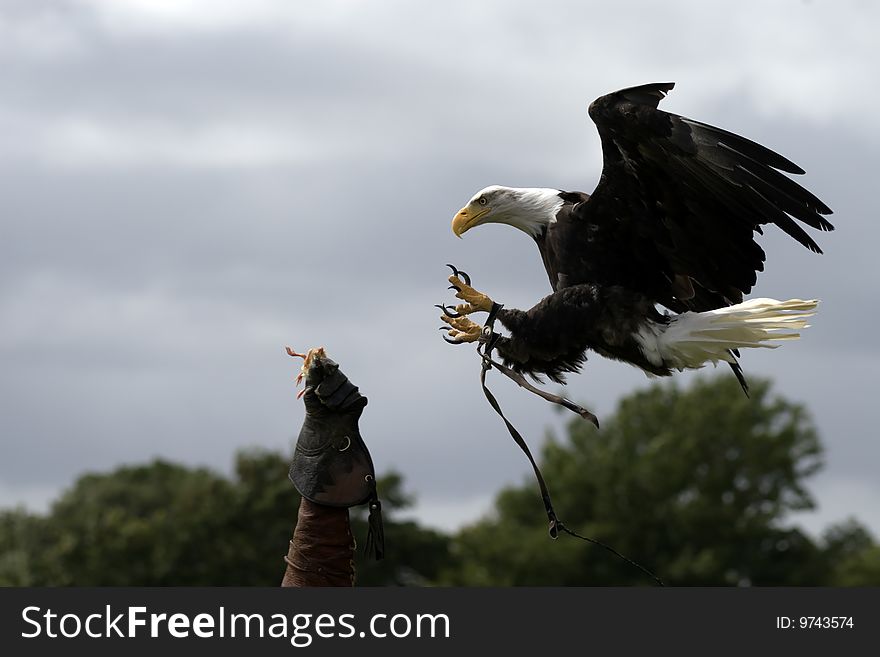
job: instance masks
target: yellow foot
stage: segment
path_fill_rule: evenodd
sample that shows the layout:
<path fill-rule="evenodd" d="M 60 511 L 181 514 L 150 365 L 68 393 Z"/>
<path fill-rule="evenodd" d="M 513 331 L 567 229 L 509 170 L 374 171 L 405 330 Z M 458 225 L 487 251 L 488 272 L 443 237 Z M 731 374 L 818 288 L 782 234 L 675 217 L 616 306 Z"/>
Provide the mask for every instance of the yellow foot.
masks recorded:
<path fill-rule="evenodd" d="M 479 341 L 482 331 L 482 327 L 465 317 L 450 317 L 445 314 L 441 316 L 441 320 L 449 325 L 448 335 L 455 343 L 466 343 Z"/>
<path fill-rule="evenodd" d="M 465 315 L 481 311 L 488 312 L 492 309 L 493 303 L 492 299 L 486 295 L 476 290 L 453 274 L 448 280 L 457 290 L 455 296 L 466 303 L 457 305 L 454 309 L 457 314 L 461 315 Z"/>

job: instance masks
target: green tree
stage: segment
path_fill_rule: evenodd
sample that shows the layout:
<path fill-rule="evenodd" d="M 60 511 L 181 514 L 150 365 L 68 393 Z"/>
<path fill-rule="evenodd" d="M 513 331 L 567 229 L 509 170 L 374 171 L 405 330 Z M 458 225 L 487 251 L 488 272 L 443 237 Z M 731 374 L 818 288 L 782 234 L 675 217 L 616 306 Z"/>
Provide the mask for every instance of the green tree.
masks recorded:
<path fill-rule="evenodd" d="M 880 545 L 876 544 L 871 533 L 853 518 L 827 529 L 823 534 L 823 542 L 825 546 L 825 557 L 831 570 L 830 584 L 836 586 L 880 586 Z"/>
<path fill-rule="evenodd" d="M 48 517 L 49 543 L 42 547 L 46 560 L 36 578 L 49 585 L 192 585 L 204 582 L 209 573 L 223 575 L 211 569 L 225 555 L 224 532 L 228 524 L 226 511 L 237 502 L 233 485 L 221 476 L 206 469 L 193 469 L 163 461 L 156 461 L 147 465 L 124 467 L 108 474 L 89 474 L 78 479 L 74 486 L 55 502 Z"/>
<path fill-rule="evenodd" d="M 29 586 L 41 584 L 35 578 L 35 573 L 40 570 L 41 552 L 35 546 L 46 545 L 46 523 L 42 517 L 18 508 L 0 511 L 0 586 Z"/>
<path fill-rule="evenodd" d="M 84 475 L 54 503 L 48 515 L 40 516 L 17 510 L 0 512 L 0 585 L 188 586 L 201 585 L 278 586 L 284 571 L 284 560 L 296 519 L 299 497 L 287 478 L 288 460 L 280 453 L 252 450 L 238 453 L 232 478 L 201 468 L 190 468 L 160 460 L 144 465 L 122 467 L 109 473 Z M 394 473 L 378 481 L 384 504 L 389 557 L 380 564 L 360 563 L 357 580 L 362 584 L 431 583 L 448 560 L 448 537 L 409 522 L 396 522 L 395 514 L 410 498 L 402 490 L 402 477 Z M 353 532 L 362 542 L 367 534 L 357 514 L 353 514 Z"/>
<path fill-rule="evenodd" d="M 821 448 L 813 424 L 803 407 L 772 395 L 768 381 L 753 381 L 750 399 L 745 397 L 732 377 L 699 381 L 686 391 L 674 384 L 656 385 L 624 399 L 600 431 L 578 418 L 570 423 L 565 441 L 551 437 L 543 449 L 543 468 L 559 517 L 573 530 L 604 542 L 654 571 L 672 585 L 781 585 L 822 584 L 830 574 L 820 546 L 797 528 L 785 525 L 786 513 L 814 508 L 803 482 L 821 467 Z M 563 535 L 554 543 L 547 538 L 544 509 L 532 480 L 522 487 L 510 488 L 499 494 L 493 516 L 458 533 L 454 548 L 462 566 L 446 574 L 448 583 L 492 585 L 593 585 L 652 584 L 644 574 L 599 547 Z"/>

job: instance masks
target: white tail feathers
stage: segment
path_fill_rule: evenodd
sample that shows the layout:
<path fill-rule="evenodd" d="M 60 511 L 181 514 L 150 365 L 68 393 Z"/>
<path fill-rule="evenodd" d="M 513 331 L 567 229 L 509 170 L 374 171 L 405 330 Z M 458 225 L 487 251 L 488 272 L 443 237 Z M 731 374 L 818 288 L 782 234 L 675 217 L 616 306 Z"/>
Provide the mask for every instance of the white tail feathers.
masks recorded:
<path fill-rule="evenodd" d="M 722 361 L 735 362 L 734 356 L 728 350 L 753 347 L 776 348 L 779 341 L 798 339 L 800 330 L 808 327 L 807 319 L 815 313 L 819 301 L 794 299 L 782 301 L 766 298 L 756 298 L 728 307 L 700 313 L 688 312 L 675 316 L 663 332 L 657 335 L 657 348 L 666 366 L 679 369 L 690 369 L 702 367 L 705 363 Z"/>

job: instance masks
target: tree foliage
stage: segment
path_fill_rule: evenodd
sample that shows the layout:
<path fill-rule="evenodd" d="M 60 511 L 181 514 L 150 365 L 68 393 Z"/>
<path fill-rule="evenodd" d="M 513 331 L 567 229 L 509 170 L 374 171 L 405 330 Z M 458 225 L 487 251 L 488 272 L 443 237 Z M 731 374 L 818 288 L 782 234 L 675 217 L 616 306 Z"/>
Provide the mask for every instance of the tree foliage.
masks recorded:
<path fill-rule="evenodd" d="M 279 585 L 284 571 L 284 562 L 297 514 L 299 496 L 287 478 L 288 461 L 281 453 L 251 450 L 238 453 L 232 478 L 201 468 L 189 468 L 159 460 L 146 465 L 123 467 L 109 473 L 84 475 L 55 502 L 47 516 L 36 516 L 17 509 L 0 513 L 0 585 L 107 586 Z M 361 584 L 394 584 L 430 582 L 440 561 L 446 562 L 449 538 L 411 523 L 395 521 L 395 512 L 409 500 L 401 489 L 401 477 L 393 473 L 377 482 L 385 503 L 386 533 L 395 558 L 380 567 L 364 565 L 358 570 Z M 354 536 L 365 538 L 367 529 L 354 520 Z"/>
<path fill-rule="evenodd" d="M 831 570 L 831 574 L 828 584 L 836 586 L 880 586 L 880 545 L 875 544 L 873 537 L 856 519 L 851 519 L 828 528 L 824 533 L 825 554 Z"/>
<path fill-rule="evenodd" d="M 822 452 L 815 428 L 804 408 L 773 395 L 767 381 L 753 382 L 751 398 L 744 397 L 731 376 L 682 387 L 660 384 L 625 398 L 600 431 L 577 418 L 562 437 L 549 436 L 540 460 L 558 513 L 569 528 L 603 542 L 648 567 L 672 585 L 880 585 L 880 545 L 855 519 L 829 527 L 820 539 L 811 538 L 791 523 L 789 513 L 814 508 L 805 483 L 822 466 Z M 0 585 L 279 585 L 300 499 L 287 478 L 288 460 L 278 453 L 249 449 L 238 454 L 231 475 L 160 461 L 80 477 L 43 516 L 18 509 L 0 511 Z M 360 585 L 650 585 L 653 580 L 601 548 L 564 535 L 554 542 L 547 537 L 546 518 L 535 481 L 501 491 L 489 517 L 451 536 L 399 517 L 412 502 L 399 473 L 391 473 L 379 479 L 388 554 L 383 562 L 366 561 L 359 550 L 356 566 Z M 363 543 L 367 533 L 365 509 L 351 511 L 353 535 Z"/>
<path fill-rule="evenodd" d="M 543 451 L 543 469 L 559 516 L 571 529 L 601 541 L 653 570 L 671 585 L 787 585 L 816 584 L 831 581 L 830 565 L 822 546 L 785 521 L 788 512 L 808 510 L 815 506 L 804 481 L 820 468 L 822 453 L 816 431 L 804 408 L 772 395 L 768 381 L 754 381 L 749 399 L 743 395 L 732 377 L 698 382 L 686 391 L 675 385 L 656 385 L 625 398 L 600 431 L 578 418 L 571 422 L 565 439 L 550 437 Z M 500 492 L 493 516 L 459 533 L 456 546 L 463 568 L 447 574 L 449 583 L 496 585 L 595 585 L 652 584 L 643 573 L 598 547 L 564 535 L 551 544 L 546 535 L 546 517 L 534 482 Z"/>

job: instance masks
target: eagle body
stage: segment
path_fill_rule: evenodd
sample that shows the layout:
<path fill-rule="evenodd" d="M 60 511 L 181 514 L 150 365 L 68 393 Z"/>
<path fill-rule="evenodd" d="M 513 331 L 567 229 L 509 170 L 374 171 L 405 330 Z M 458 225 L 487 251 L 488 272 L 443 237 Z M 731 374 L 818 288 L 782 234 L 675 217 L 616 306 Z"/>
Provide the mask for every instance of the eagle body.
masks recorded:
<path fill-rule="evenodd" d="M 603 151 L 603 171 L 593 194 L 546 188 L 513 188 L 494 185 L 480 190 L 452 221 L 456 236 L 485 223 L 507 223 L 530 235 L 538 246 L 553 292 L 529 310 L 503 309 L 496 316 L 511 334 L 497 341 L 498 351 L 512 369 L 539 377 L 544 375 L 561 382 L 565 373 L 579 370 L 588 351 L 633 364 L 650 374 L 662 376 L 721 360 L 728 361 L 746 388 L 736 357 L 739 347 L 776 347 L 775 341 L 796 337 L 815 307 L 816 301 L 758 299 L 744 302 L 764 267 L 765 253 L 755 239 L 771 223 L 814 252 L 822 251 L 803 226 L 826 231 L 834 228 L 824 217 L 832 210 L 785 174 L 802 174 L 804 170 L 775 152 L 736 134 L 658 109 L 659 102 L 674 84 L 660 83 L 624 89 L 602 97 L 590 104 L 589 114 L 598 127 Z"/>
<path fill-rule="evenodd" d="M 670 367 L 662 362 L 652 364 L 643 351 L 638 335 L 662 331 L 670 319 L 658 312 L 648 299 L 620 286 L 600 286 L 588 284 L 566 286 L 546 297 L 528 311 L 502 308 L 496 317 L 510 333 L 510 337 L 502 337 L 496 344 L 496 348 L 508 364 L 518 371 L 545 375 L 561 383 L 564 372 L 577 371 L 586 359 L 585 351 L 589 349 L 605 357 L 633 364 L 654 375 L 664 376 L 672 373 Z"/>

